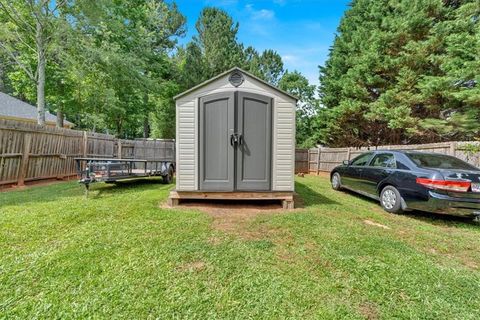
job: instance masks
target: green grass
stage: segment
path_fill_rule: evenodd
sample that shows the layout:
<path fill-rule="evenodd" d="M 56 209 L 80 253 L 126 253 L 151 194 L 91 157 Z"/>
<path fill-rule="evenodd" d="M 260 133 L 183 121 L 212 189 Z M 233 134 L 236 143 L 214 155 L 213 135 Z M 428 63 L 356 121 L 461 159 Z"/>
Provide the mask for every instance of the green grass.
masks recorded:
<path fill-rule="evenodd" d="M 464 220 L 417 214 L 396 216 L 383 212 L 375 202 L 348 193 L 331 191 L 326 177 L 297 178 L 296 190 L 304 200 L 304 208 L 293 211 L 258 215 L 235 225 L 233 232 L 216 227 L 214 217 L 195 209 L 162 209 L 158 205 L 165 200 L 171 187 L 149 181 L 134 184 L 128 183 L 117 186 L 97 184 L 86 200 L 80 185 L 70 182 L 0 193 L 0 318 L 195 318 L 199 319 L 228 318 L 322 318 L 345 318 L 478 319 L 480 312 L 480 228 Z M 367 224 L 365 219 L 383 225 L 390 229 Z"/>

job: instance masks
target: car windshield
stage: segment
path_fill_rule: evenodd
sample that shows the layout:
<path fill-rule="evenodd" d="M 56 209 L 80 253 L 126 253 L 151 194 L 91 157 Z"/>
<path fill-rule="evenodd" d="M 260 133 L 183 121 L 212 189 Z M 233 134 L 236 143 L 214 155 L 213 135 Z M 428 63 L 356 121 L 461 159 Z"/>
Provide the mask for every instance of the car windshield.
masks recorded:
<path fill-rule="evenodd" d="M 457 158 L 451 156 L 438 154 L 433 154 L 411 153 L 405 153 L 417 166 L 421 167 L 430 168 L 447 169 L 470 170 L 479 170 L 479 169 Z"/>

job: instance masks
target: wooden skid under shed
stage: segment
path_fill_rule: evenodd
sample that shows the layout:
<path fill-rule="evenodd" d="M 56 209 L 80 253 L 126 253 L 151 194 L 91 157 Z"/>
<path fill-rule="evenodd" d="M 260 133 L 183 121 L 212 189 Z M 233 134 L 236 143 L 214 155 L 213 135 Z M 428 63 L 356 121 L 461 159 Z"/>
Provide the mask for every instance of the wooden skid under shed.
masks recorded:
<path fill-rule="evenodd" d="M 293 192 L 268 191 L 258 192 L 222 192 L 188 191 L 174 191 L 176 190 L 170 192 L 168 200 L 168 205 L 172 207 L 177 206 L 181 200 L 199 200 L 203 199 L 220 200 L 280 200 L 284 209 L 293 209 L 294 205 Z"/>

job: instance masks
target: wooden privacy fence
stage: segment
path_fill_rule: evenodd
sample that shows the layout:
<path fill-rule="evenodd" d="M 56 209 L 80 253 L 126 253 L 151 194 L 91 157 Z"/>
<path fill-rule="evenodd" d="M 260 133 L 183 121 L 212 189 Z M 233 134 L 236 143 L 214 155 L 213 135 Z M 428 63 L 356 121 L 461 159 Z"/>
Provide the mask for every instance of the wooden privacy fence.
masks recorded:
<path fill-rule="evenodd" d="M 0 120 L 0 185 L 13 184 L 23 185 L 28 181 L 61 178 L 76 175 L 75 157 L 100 157 L 133 159 L 139 157 L 164 156 L 173 162 L 175 155 L 174 140 L 123 140 L 117 139 L 112 135 L 44 126 L 10 120 Z"/>
<path fill-rule="evenodd" d="M 382 146 L 367 148 L 368 147 L 358 148 L 323 148 L 301 149 L 296 149 L 296 160 L 295 173 L 310 173 L 329 172 L 335 167 L 343 162 L 343 160 L 351 160 L 360 154 L 370 150 L 382 149 L 383 150 L 413 150 L 438 153 L 452 155 L 464 160 L 480 168 L 480 153 L 473 154 L 467 150 L 467 145 L 476 144 L 480 144 L 477 142 L 463 142 L 452 142 L 412 145 L 398 145 Z"/>

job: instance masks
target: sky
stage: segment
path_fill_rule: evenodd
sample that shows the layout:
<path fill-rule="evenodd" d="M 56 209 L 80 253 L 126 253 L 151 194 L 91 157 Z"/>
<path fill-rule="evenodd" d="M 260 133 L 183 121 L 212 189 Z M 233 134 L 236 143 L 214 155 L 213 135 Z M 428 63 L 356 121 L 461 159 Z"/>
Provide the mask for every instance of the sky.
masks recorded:
<path fill-rule="evenodd" d="M 233 17 L 234 21 L 239 22 L 238 40 L 243 43 L 246 47 L 250 45 L 260 52 L 266 49 L 273 49 L 281 55 L 284 63 L 284 68 L 290 71 L 297 70 L 307 77 L 311 84 L 318 84 L 318 66 L 323 65 L 328 56 L 330 46 L 332 45 L 336 30 L 342 16 L 351 0 L 259 0 L 255 1 L 241 0 L 176 0 L 179 9 L 187 17 L 187 35 L 178 42 L 185 45 L 196 33 L 195 23 L 203 7 L 208 6 L 220 7 L 229 13 Z"/>

